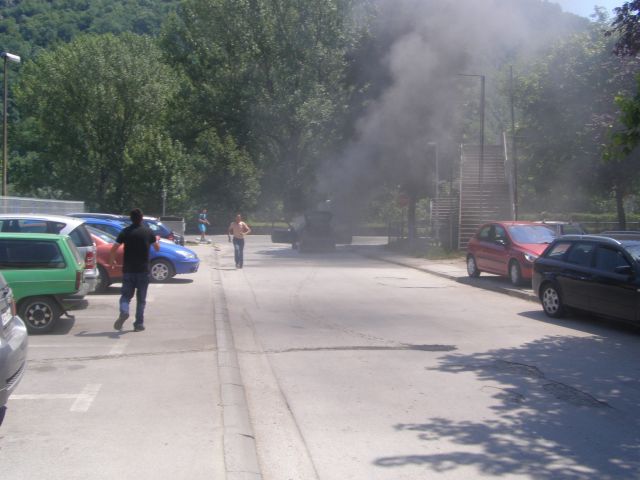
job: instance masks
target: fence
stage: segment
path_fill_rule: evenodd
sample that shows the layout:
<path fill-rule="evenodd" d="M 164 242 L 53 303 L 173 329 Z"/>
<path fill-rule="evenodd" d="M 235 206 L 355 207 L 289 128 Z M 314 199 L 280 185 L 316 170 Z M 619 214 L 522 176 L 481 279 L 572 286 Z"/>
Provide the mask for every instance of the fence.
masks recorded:
<path fill-rule="evenodd" d="M 32 198 L 10 197 L 11 196 L 4 197 L 0 196 L 0 213 L 4 214 L 9 213 L 15 214 L 16 213 L 27 214 L 31 213 L 52 214 L 63 215 L 73 213 L 84 212 L 85 208 L 83 201 L 68 201 L 44 199 Z"/>

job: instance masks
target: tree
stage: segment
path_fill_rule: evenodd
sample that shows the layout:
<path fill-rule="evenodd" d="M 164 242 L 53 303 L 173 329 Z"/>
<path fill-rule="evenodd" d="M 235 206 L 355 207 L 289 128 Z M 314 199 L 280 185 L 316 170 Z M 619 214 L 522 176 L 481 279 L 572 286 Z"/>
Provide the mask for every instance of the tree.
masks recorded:
<path fill-rule="evenodd" d="M 351 41 L 349 0 L 320 0 L 312 2 L 297 0 L 268 1 L 264 0 L 186 0 L 168 23 L 163 35 L 163 46 L 174 64 L 181 66 L 191 83 L 186 102 L 191 129 L 182 129 L 182 137 L 186 144 L 194 143 L 202 132 L 214 128 L 219 138 L 231 137 L 263 173 L 263 184 L 282 198 L 288 216 L 311 204 L 318 165 L 341 138 L 340 122 L 348 94 L 344 81 L 345 53 Z"/>
<path fill-rule="evenodd" d="M 146 209 L 155 208 L 153 198 L 160 200 L 159 184 L 169 187 L 182 184 L 181 170 L 176 168 L 176 158 L 184 158 L 180 145 L 170 140 L 166 133 L 167 107 L 178 86 L 177 76 L 161 59 L 161 52 L 150 38 L 129 34 L 118 36 L 109 34 L 101 36 L 80 36 L 70 43 L 42 53 L 32 61 L 26 63 L 15 91 L 16 102 L 22 117 L 23 144 L 19 178 L 11 178 L 18 188 L 49 187 L 63 191 L 70 197 L 84 199 L 89 207 L 107 211 L 124 211 L 134 203 Z"/>
<path fill-rule="evenodd" d="M 629 2 L 625 2 L 622 6 L 614 9 L 615 15 L 610 28 L 605 35 L 617 37 L 613 52 L 619 56 L 635 56 L 640 50 L 640 0 L 634 0 Z"/>
<path fill-rule="evenodd" d="M 602 161 L 610 132 L 618 111 L 614 98 L 620 92 L 631 92 L 634 87 L 633 72 L 636 64 L 634 59 L 621 59 L 611 55 L 612 41 L 602 35 L 606 20 L 602 18 L 583 33 L 574 35 L 557 44 L 531 68 L 530 72 L 519 79 L 516 97 L 523 118 L 518 132 L 521 169 L 521 185 L 524 192 L 524 203 L 539 210 L 587 208 L 594 197 L 607 198 L 612 191 L 620 193 L 625 189 L 616 181 L 619 177 L 606 170 L 613 166 Z"/>

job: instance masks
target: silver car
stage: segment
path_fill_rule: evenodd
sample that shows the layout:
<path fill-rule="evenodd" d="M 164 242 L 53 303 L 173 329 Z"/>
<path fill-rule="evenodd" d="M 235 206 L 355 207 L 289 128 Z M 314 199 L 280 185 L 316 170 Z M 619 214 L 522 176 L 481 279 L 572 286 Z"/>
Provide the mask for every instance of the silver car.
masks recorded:
<path fill-rule="evenodd" d="M 26 326 L 16 313 L 16 308 L 12 293 L 3 276 L 0 273 L 0 424 L 1 426 L 6 410 L 7 400 L 20 381 L 25 370 L 28 339 Z"/>
<path fill-rule="evenodd" d="M 27 233 L 50 233 L 68 235 L 79 250 L 85 262 L 84 281 L 80 289 L 72 298 L 81 298 L 96 289 L 99 279 L 99 271 L 97 267 L 97 248 L 84 224 L 86 220 L 66 216 L 39 214 L 1 214 L 0 219 L 0 232 Z"/>

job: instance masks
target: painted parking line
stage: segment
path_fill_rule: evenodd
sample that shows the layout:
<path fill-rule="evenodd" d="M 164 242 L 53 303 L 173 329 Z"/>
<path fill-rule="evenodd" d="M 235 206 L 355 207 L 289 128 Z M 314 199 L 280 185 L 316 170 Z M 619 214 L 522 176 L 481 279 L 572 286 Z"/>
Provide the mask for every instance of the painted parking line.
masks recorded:
<path fill-rule="evenodd" d="M 102 384 L 87 384 L 81 393 L 77 394 L 15 394 L 10 397 L 10 401 L 33 400 L 75 400 L 68 411 L 79 413 L 84 413 L 88 411 L 96 397 L 102 386 Z"/>

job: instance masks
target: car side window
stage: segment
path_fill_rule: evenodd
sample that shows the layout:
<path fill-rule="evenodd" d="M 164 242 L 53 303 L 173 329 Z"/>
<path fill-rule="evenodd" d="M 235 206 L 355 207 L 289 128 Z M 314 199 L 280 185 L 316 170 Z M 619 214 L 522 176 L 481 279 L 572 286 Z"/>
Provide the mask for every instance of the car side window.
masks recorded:
<path fill-rule="evenodd" d="M 506 231 L 502 226 L 496 225 L 494 229 L 494 241 L 497 242 L 507 242 L 507 236 Z"/>
<path fill-rule="evenodd" d="M 566 242 L 559 242 L 552 246 L 545 256 L 550 259 L 558 260 L 562 260 L 572 243 Z"/>
<path fill-rule="evenodd" d="M 24 241 L 9 239 L 2 239 L 0 242 L 0 268 L 5 269 L 42 269 L 65 268 L 66 264 L 63 256 L 57 243 L 52 241 L 34 241 L 30 240 Z"/>
<path fill-rule="evenodd" d="M 594 250 L 594 244 L 592 243 L 580 242 L 582 243 L 575 243 L 569 251 L 566 260 L 568 263 L 585 267 L 591 267 L 591 262 L 592 254 Z"/>
<path fill-rule="evenodd" d="M 602 246 L 599 246 L 596 251 L 596 269 L 609 273 L 616 273 L 616 267 L 632 266 L 630 264 L 621 251 L 615 249 Z"/>
<path fill-rule="evenodd" d="M 478 234 L 478 239 L 484 241 L 490 241 L 490 234 L 492 226 L 488 224 L 488 226 L 483 227 Z"/>

